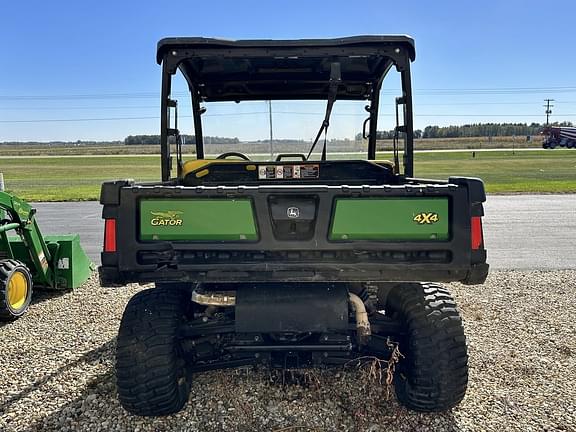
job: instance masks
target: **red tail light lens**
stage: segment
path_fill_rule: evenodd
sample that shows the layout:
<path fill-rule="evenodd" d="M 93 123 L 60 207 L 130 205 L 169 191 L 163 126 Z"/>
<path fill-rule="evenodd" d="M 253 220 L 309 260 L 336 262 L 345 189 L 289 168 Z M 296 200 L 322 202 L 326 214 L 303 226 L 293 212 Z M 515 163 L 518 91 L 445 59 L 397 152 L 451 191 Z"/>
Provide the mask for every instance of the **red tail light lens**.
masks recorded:
<path fill-rule="evenodd" d="M 478 250 L 482 246 L 483 242 L 483 237 L 482 222 L 481 217 L 475 216 L 471 218 L 471 246 L 472 250 Z"/>
<path fill-rule="evenodd" d="M 116 219 L 105 219 L 104 243 L 104 252 L 116 252 Z"/>

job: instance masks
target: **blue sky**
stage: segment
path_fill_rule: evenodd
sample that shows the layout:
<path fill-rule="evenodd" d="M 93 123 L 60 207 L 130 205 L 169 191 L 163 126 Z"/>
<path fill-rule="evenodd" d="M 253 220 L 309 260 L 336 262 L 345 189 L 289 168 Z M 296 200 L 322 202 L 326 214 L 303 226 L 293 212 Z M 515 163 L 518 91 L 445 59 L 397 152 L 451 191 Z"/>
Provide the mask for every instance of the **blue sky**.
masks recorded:
<path fill-rule="evenodd" d="M 543 98 L 556 99 L 552 120 L 576 122 L 576 38 L 573 27 L 576 5 L 575 1 L 414 1 L 410 2 L 386 1 L 241 1 L 199 2 L 174 0 L 169 2 L 125 1 L 53 1 L 3 2 L 0 15 L 0 39 L 3 45 L 0 60 L 0 141 L 122 139 L 128 134 L 158 133 L 160 69 L 155 60 L 156 42 L 165 36 L 208 36 L 234 39 L 251 38 L 286 38 L 331 37 L 364 34 L 409 34 L 415 38 L 417 54 L 413 69 L 413 86 L 415 90 L 415 126 L 421 128 L 429 124 L 443 125 L 495 121 L 526 122 L 543 121 Z M 214 126 L 214 134 L 250 138 L 249 128 L 236 123 L 235 130 L 221 119 Z M 87 119 L 132 118 L 145 117 L 141 119 L 81 121 Z M 307 128 L 302 138 L 309 139 Z M 391 106 L 382 110 L 392 112 Z"/>

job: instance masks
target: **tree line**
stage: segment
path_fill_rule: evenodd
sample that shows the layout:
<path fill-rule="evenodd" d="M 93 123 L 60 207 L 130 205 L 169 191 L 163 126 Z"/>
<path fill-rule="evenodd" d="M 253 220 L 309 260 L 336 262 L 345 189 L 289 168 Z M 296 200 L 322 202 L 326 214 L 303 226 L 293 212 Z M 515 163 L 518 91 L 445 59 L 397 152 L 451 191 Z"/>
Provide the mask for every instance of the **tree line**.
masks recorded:
<path fill-rule="evenodd" d="M 501 136 L 521 136 L 536 135 L 542 130 L 545 125 L 537 123 L 525 124 L 527 123 L 480 123 L 467 125 L 442 127 L 436 126 L 428 126 L 422 131 L 421 138 L 451 138 L 474 137 Z M 572 126 L 571 122 L 553 123 L 555 126 Z"/>
<path fill-rule="evenodd" d="M 537 135 L 546 125 L 538 123 L 533 123 L 529 124 L 523 123 L 479 123 L 457 126 L 426 126 L 424 130 L 418 129 L 414 131 L 414 137 L 418 139 L 437 138 L 452 138 L 475 137 L 520 136 Z M 377 140 L 393 139 L 395 134 L 393 129 L 388 131 L 377 131 Z M 572 122 L 555 122 L 550 124 L 551 126 L 572 127 Z M 362 140 L 362 134 L 356 134 L 356 140 Z"/>
<path fill-rule="evenodd" d="M 458 126 L 426 126 L 423 130 L 418 129 L 413 132 L 416 139 L 441 138 L 486 137 L 519 136 L 537 135 L 546 125 L 538 123 L 478 123 Z M 124 139 L 124 144 L 129 145 L 144 145 L 148 144 L 155 145 L 159 144 L 160 140 L 160 135 L 130 135 Z M 241 142 L 237 137 L 233 138 L 214 136 L 204 136 L 204 144 L 237 144 Z M 377 140 L 393 139 L 395 132 L 393 129 L 388 131 L 377 131 Z M 186 143 L 191 144 L 195 144 L 195 136 L 191 135 L 182 135 Z M 562 126 L 573 127 L 572 122 L 553 122 L 551 126 Z M 362 140 L 362 134 L 360 133 L 355 136 L 357 141 Z M 304 140 L 273 140 L 276 142 L 284 141 L 289 142 Z M 174 143 L 175 138 L 171 136 L 168 141 Z"/>
<path fill-rule="evenodd" d="M 538 135 L 546 125 L 534 122 L 530 124 L 524 123 L 484 123 L 470 124 L 459 126 L 428 126 L 422 130 L 415 131 L 415 138 L 452 138 L 475 137 L 490 137 L 519 136 Z M 556 126 L 572 126 L 571 122 L 551 123 Z"/>

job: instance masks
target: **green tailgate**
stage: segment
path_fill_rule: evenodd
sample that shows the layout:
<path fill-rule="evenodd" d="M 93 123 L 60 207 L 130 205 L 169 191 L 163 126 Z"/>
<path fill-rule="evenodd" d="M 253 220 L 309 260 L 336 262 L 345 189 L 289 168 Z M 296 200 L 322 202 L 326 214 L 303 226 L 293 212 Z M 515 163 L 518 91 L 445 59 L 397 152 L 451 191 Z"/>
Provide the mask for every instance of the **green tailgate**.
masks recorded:
<path fill-rule="evenodd" d="M 147 199 L 140 202 L 140 240 L 226 241 L 256 241 L 258 237 L 251 199 Z"/>
<path fill-rule="evenodd" d="M 448 198 L 444 197 L 434 198 L 337 198 L 329 236 L 329 240 L 363 240 L 414 241 L 435 240 L 440 241 L 449 239 L 449 207 Z"/>

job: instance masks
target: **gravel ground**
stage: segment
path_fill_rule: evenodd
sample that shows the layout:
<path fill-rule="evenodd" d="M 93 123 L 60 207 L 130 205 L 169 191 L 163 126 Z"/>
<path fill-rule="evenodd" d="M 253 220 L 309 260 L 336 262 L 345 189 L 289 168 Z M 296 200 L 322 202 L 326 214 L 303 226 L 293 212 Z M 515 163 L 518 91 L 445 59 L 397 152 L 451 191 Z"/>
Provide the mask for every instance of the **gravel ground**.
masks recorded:
<path fill-rule="evenodd" d="M 576 431 L 576 271 L 534 272 L 503 272 L 493 272 L 485 286 L 467 287 L 457 284 L 450 285 L 465 320 L 471 359 L 471 378 L 467 396 L 460 406 L 448 413 L 424 414 L 410 412 L 398 405 L 393 396 L 387 398 L 386 389 L 373 382 L 366 383 L 364 370 L 309 371 L 299 376 L 296 384 L 290 384 L 277 372 L 245 369 L 197 374 L 188 406 L 180 414 L 161 418 L 141 418 L 129 415 L 119 406 L 115 396 L 113 361 L 115 338 L 122 311 L 128 299 L 142 288 L 130 286 L 112 290 L 100 288 L 94 278 L 77 291 L 57 295 L 38 292 L 28 314 L 18 321 L 0 326 L 0 431 L 64 431 L 68 430 L 113 431 L 262 431 L 329 431 L 338 430 L 379 431 L 397 430 L 414 431 L 442 430 L 451 431 L 553 431 Z"/>

